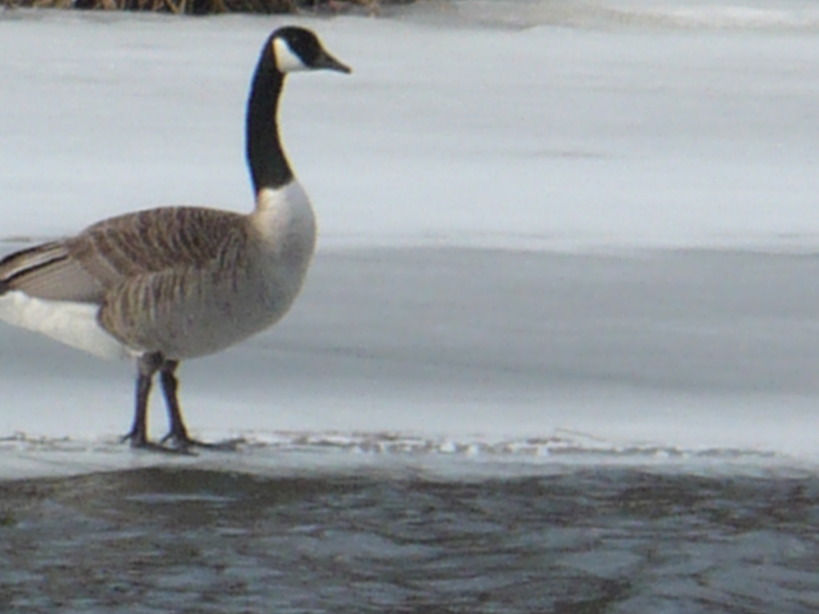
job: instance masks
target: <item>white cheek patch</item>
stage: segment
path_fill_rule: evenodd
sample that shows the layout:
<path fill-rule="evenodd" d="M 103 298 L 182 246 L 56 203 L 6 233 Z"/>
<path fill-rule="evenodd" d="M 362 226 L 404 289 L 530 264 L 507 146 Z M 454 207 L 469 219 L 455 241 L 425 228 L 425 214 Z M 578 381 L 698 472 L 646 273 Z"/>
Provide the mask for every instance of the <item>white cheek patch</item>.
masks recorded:
<path fill-rule="evenodd" d="M 273 49 L 277 67 L 281 73 L 286 73 L 300 71 L 304 71 L 309 69 L 304 63 L 299 56 L 295 54 L 289 45 L 282 39 L 276 38 L 273 42 Z"/>

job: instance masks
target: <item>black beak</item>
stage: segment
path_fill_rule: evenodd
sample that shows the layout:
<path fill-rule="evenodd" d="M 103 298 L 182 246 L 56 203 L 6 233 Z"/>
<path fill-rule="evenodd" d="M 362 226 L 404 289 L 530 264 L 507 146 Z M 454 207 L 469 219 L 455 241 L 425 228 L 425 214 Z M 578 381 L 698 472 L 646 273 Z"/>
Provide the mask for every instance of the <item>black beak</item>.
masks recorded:
<path fill-rule="evenodd" d="M 336 59 L 324 50 L 322 50 L 318 57 L 314 60 L 312 68 L 317 69 L 324 69 L 331 70 L 348 74 L 352 73 L 352 69 Z"/>

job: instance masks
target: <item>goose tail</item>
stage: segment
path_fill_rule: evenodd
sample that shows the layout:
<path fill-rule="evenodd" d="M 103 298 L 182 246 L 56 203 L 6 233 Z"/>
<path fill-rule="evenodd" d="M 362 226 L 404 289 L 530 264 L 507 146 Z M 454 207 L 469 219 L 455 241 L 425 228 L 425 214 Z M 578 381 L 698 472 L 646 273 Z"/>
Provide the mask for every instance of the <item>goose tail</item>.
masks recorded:
<path fill-rule="evenodd" d="M 65 248 L 56 242 L 51 242 L 15 252 L 0 260 L 0 294 L 4 293 L 13 289 L 19 289 L 25 292 L 33 282 L 50 268 L 68 258 Z"/>
<path fill-rule="evenodd" d="M 80 271 L 70 257 L 65 246 L 59 243 L 48 243 L 11 254 L 0 261 L 0 320 L 16 326 L 38 332 L 72 347 L 109 359 L 126 358 L 131 355 L 123 345 L 104 331 L 97 322 L 98 303 L 89 299 L 88 286 L 83 284 L 88 274 L 71 274 Z"/>

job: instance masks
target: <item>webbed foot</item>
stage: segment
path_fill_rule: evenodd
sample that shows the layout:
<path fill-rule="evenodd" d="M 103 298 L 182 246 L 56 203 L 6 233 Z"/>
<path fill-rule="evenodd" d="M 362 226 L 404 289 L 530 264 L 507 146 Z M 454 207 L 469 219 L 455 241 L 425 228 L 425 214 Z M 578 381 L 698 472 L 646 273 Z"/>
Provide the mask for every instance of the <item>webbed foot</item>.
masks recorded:
<path fill-rule="evenodd" d="M 231 452 L 237 451 L 240 444 L 245 443 L 246 439 L 242 438 L 229 439 L 217 442 L 205 442 L 190 437 L 186 434 L 180 435 L 171 431 L 160 440 L 161 445 L 170 444 L 166 449 L 177 450 L 189 450 L 192 448 L 199 448 L 207 450 Z"/>
<path fill-rule="evenodd" d="M 130 442 L 131 449 L 142 450 L 167 454 L 184 455 L 190 455 L 194 454 L 187 447 L 170 447 L 150 441 L 142 434 L 132 432 L 125 435 L 120 439 L 120 443 Z"/>

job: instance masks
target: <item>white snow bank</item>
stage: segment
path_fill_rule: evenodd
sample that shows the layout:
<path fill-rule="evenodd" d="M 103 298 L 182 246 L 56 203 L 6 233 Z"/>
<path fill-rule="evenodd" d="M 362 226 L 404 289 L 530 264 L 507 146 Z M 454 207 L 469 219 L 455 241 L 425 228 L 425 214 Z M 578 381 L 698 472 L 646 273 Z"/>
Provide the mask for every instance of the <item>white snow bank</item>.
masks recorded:
<path fill-rule="evenodd" d="M 182 395 L 192 430 L 213 437 L 242 435 L 272 451 L 271 464 L 300 442 L 368 453 L 376 446 L 411 457 L 424 450 L 442 457 L 534 458 L 548 465 L 559 450 L 676 458 L 783 457 L 814 462 L 818 365 L 816 259 L 772 253 L 817 250 L 819 39 L 806 27 L 697 26 L 696 19 L 684 27 L 643 19 L 639 26 L 530 19 L 526 11 L 595 4 L 518 2 L 519 28 L 482 15 L 490 3 L 458 3 L 459 14 L 418 7 L 395 19 L 297 19 L 319 31 L 330 49 L 356 70 L 351 77 L 323 74 L 293 76 L 283 104 L 283 128 L 294 166 L 315 202 L 321 225 L 320 255 L 303 298 L 281 326 L 230 353 L 185 365 Z M 4 10 L 0 22 L 0 238 L 42 238 L 68 234 L 100 218 L 158 204 L 195 203 L 246 211 L 252 205 L 243 152 L 243 113 L 248 81 L 266 33 L 292 18 L 240 16 L 200 19 Z M 13 328 L 0 329 L 0 433 L 13 475 L 47 472 L 48 463 L 85 470 L 131 462 L 114 441 L 130 422 L 132 368 L 94 360 Z M 504 251 L 394 249 L 370 252 L 371 246 L 503 247 Z M 706 247 L 706 252 L 644 250 L 653 247 Z M 769 255 L 724 252 L 725 248 L 767 250 Z M 586 253 L 563 256 L 547 253 L 559 247 Z M 638 5 L 639 16 L 661 8 L 652 3 Z M 26 242 L 0 243 L 2 253 Z"/>
<path fill-rule="evenodd" d="M 317 205 L 325 245 L 461 244 L 521 247 L 750 246 L 771 249 L 814 249 L 819 235 L 819 217 L 813 213 L 819 186 L 815 141 L 819 130 L 816 100 L 819 77 L 819 37 L 786 31 L 671 30 L 662 28 L 599 30 L 540 26 L 524 30 L 502 30 L 412 18 L 300 20 L 319 30 L 332 50 L 356 69 L 350 78 L 329 74 L 292 77 L 283 106 L 283 127 L 293 163 Z M 4 188 L 0 217 L 0 236 L 42 237 L 69 233 L 104 216 L 165 203 L 198 203 L 246 211 L 251 203 L 243 152 L 243 112 L 248 81 L 261 43 L 270 29 L 293 18 L 232 17 L 193 19 L 9 11 L 0 21 L 0 183 Z"/>

